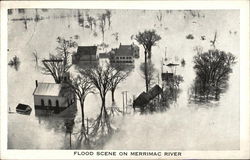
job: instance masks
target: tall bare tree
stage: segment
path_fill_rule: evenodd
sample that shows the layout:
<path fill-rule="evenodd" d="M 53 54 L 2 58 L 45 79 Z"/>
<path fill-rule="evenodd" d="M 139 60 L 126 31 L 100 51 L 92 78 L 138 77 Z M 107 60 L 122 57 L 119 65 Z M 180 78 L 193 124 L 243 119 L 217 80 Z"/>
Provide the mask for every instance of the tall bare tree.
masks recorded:
<path fill-rule="evenodd" d="M 54 55 L 50 54 L 49 57 L 49 59 L 46 59 L 42 60 L 43 67 L 42 65 L 41 69 L 43 74 L 47 75 L 51 75 L 54 79 L 55 83 L 61 83 L 61 82 L 63 79 L 64 74 L 65 74 L 64 70 L 65 70 L 64 68 L 63 61 L 62 59 Z"/>
<path fill-rule="evenodd" d="M 113 75 L 110 82 L 111 84 L 111 92 L 112 102 L 115 102 L 115 96 L 114 98 L 115 92 L 115 91 L 118 85 L 124 80 L 128 77 L 129 73 L 129 71 L 123 70 L 117 67 L 113 72 L 112 75 Z"/>
<path fill-rule="evenodd" d="M 58 45 L 56 49 L 57 53 L 56 55 L 50 54 L 48 59 L 44 59 L 42 62 L 43 66 L 41 67 L 42 71 L 43 74 L 50 75 L 53 77 L 56 83 L 60 83 L 64 75 L 70 68 L 71 67 L 70 60 L 71 49 L 76 47 L 77 45 L 78 44 L 74 41 L 70 39 L 71 40 L 67 40 L 61 37 L 58 37 L 57 39 Z"/>
<path fill-rule="evenodd" d="M 80 74 L 79 74 L 75 77 L 71 78 L 71 82 L 69 84 L 71 88 L 72 88 L 76 95 L 79 101 L 81 106 L 82 120 L 82 125 L 85 130 L 85 125 L 84 121 L 85 117 L 84 110 L 84 105 L 85 99 L 88 94 L 93 92 L 93 86 L 89 79 L 86 77 Z"/>
<path fill-rule="evenodd" d="M 72 53 L 71 49 L 77 47 L 77 43 L 76 42 L 71 39 L 73 38 L 67 39 L 66 39 L 62 37 L 57 37 L 58 46 L 56 47 L 57 55 L 63 59 L 64 71 L 66 71 L 71 67 L 70 60 L 70 54 Z"/>
<path fill-rule="evenodd" d="M 98 18 L 99 20 L 99 27 L 101 31 L 102 35 L 102 42 L 104 43 L 105 30 L 106 24 L 106 15 L 105 14 L 101 14 L 101 16 L 100 14 Z"/>
<path fill-rule="evenodd" d="M 149 59 L 151 58 L 152 51 L 151 53 L 152 46 L 155 46 L 157 42 L 158 41 L 162 38 L 157 34 L 155 30 L 146 30 L 143 32 L 139 32 L 136 36 L 135 38 L 139 44 L 143 45 L 144 48 L 146 52 L 144 53 L 147 54 Z"/>
<path fill-rule="evenodd" d="M 159 41 L 161 38 L 158 34 L 157 35 L 155 30 L 146 30 L 143 32 L 139 32 L 135 37 L 135 38 L 139 44 L 143 45 L 144 49 L 145 61 L 144 60 L 145 65 L 144 70 L 145 68 L 145 79 L 146 87 L 146 91 L 147 93 L 149 88 L 148 83 L 149 85 L 148 80 L 148 75 L 147 58 L 151 59 L 151 52 L 152 46 L 156 45 L 157 41 Z"/>
<path fill-rule="evenodd" d="M 113 74 L 113 73 L 115 69 L 109 65 L 105 66 L 107 67 L 103 67 L 99 66 L 84 70 L 81 71 L 81 72 L 84 76 L 88 77 L 90 81 L 93 85 L 97 91 L 98 91 L 102 101 L 101 111 L 100 114 L 96 120 L 92 134 L 94 136 L 99 133 L 100 131 L 102 135 L 105 134 L 111 134 L 112 132 L 112 128 L 110 124 L 110 119 L 108 114 L 107 111 L 105 103 L 106 99 L 107 92 L 111 89 L 111 85 L 112 77 L 116 76 L 116 74 Z"/>
<path fill-rule="evenodd" d="M 105 14 L 108 20 L 108 25 L 110 29 L 111 23 L 111 17 L 112 13 L 111 15 L 111 10 L 106 10 L 106 13 Z"/>

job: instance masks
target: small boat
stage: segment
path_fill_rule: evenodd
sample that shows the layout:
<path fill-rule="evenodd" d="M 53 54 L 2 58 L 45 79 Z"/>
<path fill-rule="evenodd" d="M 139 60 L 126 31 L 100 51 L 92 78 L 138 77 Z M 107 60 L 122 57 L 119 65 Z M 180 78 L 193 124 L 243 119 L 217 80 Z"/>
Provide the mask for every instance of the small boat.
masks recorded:
<path fill-rule="evenodd" d="M 16 108 L 16 112 L 20 114 L 30 115 L 30 114 L 32 110 L 32 108 L 28 105 L 19 103 Z"/>

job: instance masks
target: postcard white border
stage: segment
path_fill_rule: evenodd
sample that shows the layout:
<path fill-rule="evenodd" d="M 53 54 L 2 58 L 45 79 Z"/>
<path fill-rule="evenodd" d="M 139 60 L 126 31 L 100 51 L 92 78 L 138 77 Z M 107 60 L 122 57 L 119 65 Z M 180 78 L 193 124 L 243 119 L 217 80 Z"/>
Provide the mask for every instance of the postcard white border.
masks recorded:
<path fill-rule="evenodd" d="M 108 159 L 143 159 L 143 157 L 127 157 L 119 156 L 113 157 L 73 156 L 74 150 L 8 150 L 7 147 L 7 91 L 7 16 L 7 8 L 65 8 L 72 9 L 76 8 L 97 9 L 102 9 L 106 8 L 113 9 L 148 9 L 152 10 L 167 9 L 171 9 L 175 10 L 180 9 L 197 9 L 201 10 L 206 9 L 240 9 L 240 150 L 218 151 L 182 151 L 182 157 L 145 157 L 148 159 L 157 159 L 155 158 L 164 159 L 199 159 L 203 158 L 210 159 L 229 159 L 250 158 L 249 151 L 250 147 L 249 138 L 250 133 L 249 130 L 250 122 L 249 115 L 250 115 L 249 108 L 249 1 L 227 1 L 222 1 L 149 1 L 7 1 L 1 2 L 1 59 L 1 100 L 1 110 L 0 114 L 1 124 L 1 159 Z M 118 153 L 120 151 L 114 150 Z"/>

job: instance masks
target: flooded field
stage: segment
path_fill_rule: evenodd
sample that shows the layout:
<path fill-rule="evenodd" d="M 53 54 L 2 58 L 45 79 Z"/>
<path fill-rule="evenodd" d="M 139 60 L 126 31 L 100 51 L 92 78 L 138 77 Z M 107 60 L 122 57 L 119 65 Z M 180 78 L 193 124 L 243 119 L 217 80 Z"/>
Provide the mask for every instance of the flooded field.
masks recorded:
<path fill-rule="evenodd" d="M 133 42 L 140 46 L 140 58 L 135 60 L 135 66 L 127 78 L 118 87 L 115 93 L 115 102 L 121 111 L 123 106 L 122 91 L 128 91 L 128 110 L 132 112 L 125 116 L 119 115 L 113 118 L 114 127 L 120 129 L 105 144 L 102 149 L 125 149 L 172 150 L 224 150 L 239 149 L 239 113 L 240 109 L 239 100 L 239 68 L 240 62 L 239 11 L 233 10 L 196 11 L 200 15 L 194 16 L 188 11 L 165 11 L 131 10 L 111 10 L 111 26 L 105 30 L 104 42 L 110 46 L 104 50 L 109 51 L 118 47 L 120 43 L 129 45 Z M 37 53 L 39 62 L 48 57 L 50 53 L 54 53 L 57 46 L 56 38 L 60 36 L 67 39 L 71 37 L 81 46 L 100 45 L 102 41 L 102 34 L 98 26 L 92 30 L 79 22 L 79 13 L 83 16 L 88 14 L 95 17 L 106 10 L 55 10 L 50 9 L 46 11 L 31 9 L 26 9 L 24 14 L 14 10 L 8 17 L 8 61 L 15 55 L 19 57 L 20 63 L 18 69 L 8 66 L 8 109 L 14 113 L 19 102 L 30 105 L 32 109 L 30 116 L 13 113 L 8 115 L 8 149 L 84 149 L 76 143 L 80 131 L 81 115 L 79 103 L 78 109 L 72 116 L 56 117 L 41 117 L 35 115 L 34 100 L 33 93 L 35 89 L 35 81 L 54 83 L 52 76 L 42 74 L 40 69 L 41 63 L 36 64 L 33 52 Z M 130 37 L 146 29 L 154 29 L 162 37 L 158 44 L 152 48 L 152 61 L 156 68 L 157 73 L 161 74 L 161 69 L 171 71 L 167 66 L 162 67 L 162 59 L 167 58 L 167 62 L 180 63 L 181 59 L 185 59 L 187 65 L 176 67 L 175 72 L 183 76 L 184 81 L 180 85 L 181 91 L 177 99 L 166 112 L 142 115 L 132 111 L 133 96 L 137 97 L 141 92 L 145 91 L 145 83 L 140 72 L 140 65 L 144 60 L 144 48 Z M 221 95 L 220 101 L 213 101 L 205 103 L 197 103 L 190 101 L 190 88 L 195 77 L 193 58 L 196 53 L 193 49 L 197 46 L 202 46 L 204 51 L 211 49 L 210 40 L 213 40 L 215 30 L 218 34 L 216 48 L 233 53 L 237 58 L 237 62 L 233 67 L 233 71 L 230 75 L 228 91 Z M 85 118 L 96 118 L 100 111 L 101 105 L 101 100 L 98 94 L 89 94 L 85 101 Z M 110 108 L 112 104 L 110 91 L 106 98 L 106 106 Z M 74 126 L 69 133 L 66 125 L 73 121 Z M 161 83 L 156 74 L 154 81 L 155 84 Z M 195 39 L 186 39 L 187 34 L 192 34 Z M 114 33 L 119 33 L 119 39 L 115 40 Z M 34 21 L 36 14 L 43 18 Z M 70 71 L 74 74 L 75 69 L 73 65 Z M 32 19 L 25 22 L 21 18 Z M 206 36 L 205 40 L 201 40 L 201 36 Z M 98 50 L 100 54 L 103 50 Z"/>

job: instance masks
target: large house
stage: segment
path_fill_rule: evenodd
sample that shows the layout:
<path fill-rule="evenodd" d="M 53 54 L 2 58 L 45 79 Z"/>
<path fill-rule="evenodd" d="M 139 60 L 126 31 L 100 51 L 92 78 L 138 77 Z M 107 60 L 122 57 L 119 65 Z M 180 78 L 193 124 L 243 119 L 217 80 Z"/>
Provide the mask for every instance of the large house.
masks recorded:
<path fill-rule="evenodd" d="M 49 111 L 52 113 L 59 113 L 69 107 L 76 107 L 76 97 L 72 89 L 70 88 L 68 83 L 65 82 L 69 80 L 68 78 L 64 78 L 64 79 L 60 84 L 54 83 L 38 83 L 40 82 L 36 81 L 36 87 L 33 93 L 34 99 L 35 110 L 44 110 Z"/>
<path fill-rule="evenodd" d="M 124 65 L 134 65 L 134 58 L 139 58 L 139 48 L 138 46 L 134 44 L 130 45 L 122 45 L 121 42 L 119 48 L 113 49 L 110 52 L 110 62 L 111 64 Z"/>
<path fill-rule="evenodd" d="M 77 53 L 73 54 L 72 57 L 72 64 L 83 65 L 94 65 L 98 64 L 98 61 L 96 53 L 97 53 L 97 46 L 78 46 Z"/>

